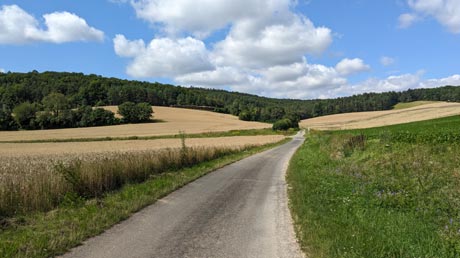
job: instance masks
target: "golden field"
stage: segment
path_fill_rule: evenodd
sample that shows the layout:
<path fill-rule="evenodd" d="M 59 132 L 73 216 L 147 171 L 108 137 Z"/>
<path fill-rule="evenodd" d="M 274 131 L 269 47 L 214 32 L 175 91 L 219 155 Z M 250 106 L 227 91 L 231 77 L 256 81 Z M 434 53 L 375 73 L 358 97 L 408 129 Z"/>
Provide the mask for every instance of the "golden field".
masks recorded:
<path fill-rule="evenodd" d="M 460 103 L 436 102 L 404 109 L 383 111 L 365 112 L 349 113 L 332 115 L 314 118 L 301 121 L 300 126 L 307 129 L 307 128 L 319 130 L 357 129 L 362 128 L 367 128 L 420 121 L 427 120 L 460 114 Z"/>
<path fill-rule="evenodd" d="M 210 132 L 220 132 L 234 130 L 261 129 L 266 128 L 271 128 L 271 124 L 256 122 L 248 122 L 239 120 L 238 117 L 226 114 L 222 114 L 213 112 L 196 110 L 153 106 L 154 114 L 154 119 L 162 121 L 157 123 L 133 124 L 99 127 L 46 130 L 0 132 L 0 141 L 8 141 L 60 139 L 97 138 L 112 137 L 147 136 L 175 135 L 182 131 L 187 134 L 192 134 Z M 117 107 L 104 107 L 116 113 Z"/>
<path fill-rule="evenodd" d="M 148 151 L 169 148 L 181 148 L 181 139 L 177 138 L 175 139 L 136 140 L 110 141 L 82 142 L 67 142 L 45 143 L 0 143 L 0 157 L 14 157 L 50 155 L 65 156 L 72 154 L 107 153 L 112 152 L 120 152 L 118 153 L 137 151 Z M 254 146 L 277 142 L 283 140 L 286 136 L 278 135 L 266 135 L 264 136 L 240 136 L 228 137 L 206 138 L 187 138 L 185 141 L 187 147 L 211 147 L 240 148 L 249 145 Z"/>

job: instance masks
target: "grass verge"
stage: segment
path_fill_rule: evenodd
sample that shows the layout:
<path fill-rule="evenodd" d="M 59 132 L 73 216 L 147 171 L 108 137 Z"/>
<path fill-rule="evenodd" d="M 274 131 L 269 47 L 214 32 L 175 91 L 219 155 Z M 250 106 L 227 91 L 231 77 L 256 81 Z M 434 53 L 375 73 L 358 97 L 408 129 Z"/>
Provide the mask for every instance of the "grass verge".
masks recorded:
<path fill-rule="evenodd" d="M 241 136 L 246 136 L 269 135 L 281 135 L 290 136 L 295 134 L 299 130 L 276 131 L 267 128 L 267 129 L 234 130 L 220 132 L 210 132 L 194 134 L 184 134 L 180 133 L 171 135 L 149 136 L 138 136 L 116 137 L 89 138 L 79 138 L 57 139 L 30 140 L 10 141 L 0 141 L 0 143 L 48 143 L 71 142 L 80 142 L 115 141 L 140 140 L 170 139 L 173 138 L 180 138 L 185 136 L 187 138 L 205 138 L 218 137 Z"/>
<path fill-rule="evenodd" d="M 436 141 L 403 141 L 393 136 L 405 131 L 418 135 L 425 135 L 425 131 L 435 127 L 439 132 L 450 131 L 460 125 L 460 121 L 456 118 L 445 119 L 374 129 L 339 132 L 312 132 L 291 160 L 288 175 L 290 205 L 294 219 L 298 238 L 304 251 L 311 257 L 383 257 L 460 257 L 460 155 L 460 145 L 443 139 Z M 382 134 L 375 132 L 382 130 Z"/>
<path fill-rule="evenodd" d="M 109 193 L 98 199 L 85 200 L 77 198 L 69 198 L 69 202 L 64 202 L 59 208 L 49 212 L 37 212 L 32 214 L 11 218 L 7 227 L 1 228 L 0 235 L 0 257 L 48 257 L 58 255 L 79 244 L 86 239 L 101 233 L 106 229 L 119 222 L 126 219 L 135 212 L 153 203 L 160 198 L 188 183 L 219 168 L 254 154 L 275 147 L 290 140 L 286 139 L 278 143 L 252 148 L 245 151 L 224 156 L 217 159 L 201 163 L 192 167 L 157 175 L 142 183 L 125 185 L 121 190 Z"/>

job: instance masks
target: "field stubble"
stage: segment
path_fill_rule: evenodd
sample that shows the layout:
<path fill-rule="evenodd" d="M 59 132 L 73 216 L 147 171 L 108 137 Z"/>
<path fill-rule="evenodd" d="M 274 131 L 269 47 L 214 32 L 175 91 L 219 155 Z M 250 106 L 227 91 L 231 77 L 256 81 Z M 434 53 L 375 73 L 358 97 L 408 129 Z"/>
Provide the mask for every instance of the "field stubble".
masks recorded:
<path fill-rule="evenodd" d="M 367 128 L 391 125 L 405 123 L 427 120 L 460 114 L 460 103 L 436 102 L 404 109 L 381 111 L 363 112 L 339 114 L 320 117 L 304 120 L 301 121 L 300 126 L 303 128 L 307 128 L 321 130 L 331 130 L 354 129 Z"/>
<path fill-rule="evenodd" d="M 49 130 L 17 131 L 0 131 L 0 142 L 11 141 L 22 141 L 60 139 L 102 138 L 111 137 L 115 138 L 120 137 L 128 137 L 137 136 L 141 137 L 150 136 L 159 136 L 176 134 L 181 131 L 187 134 L 195 134 L 211 132 L 224 132 L 232 130 L 243 130 L 271 128 L 271 124 L 256 122 L 241 121 L 235 116 L 213 112 L 187 109 L 153 106 L 154 115 L 154 119 L 161 122 L 137 124 L 129 124 L 110 126 L 83 128 L 77 128 Z M 116 113 L 116 107 L 104 107 Z"/>

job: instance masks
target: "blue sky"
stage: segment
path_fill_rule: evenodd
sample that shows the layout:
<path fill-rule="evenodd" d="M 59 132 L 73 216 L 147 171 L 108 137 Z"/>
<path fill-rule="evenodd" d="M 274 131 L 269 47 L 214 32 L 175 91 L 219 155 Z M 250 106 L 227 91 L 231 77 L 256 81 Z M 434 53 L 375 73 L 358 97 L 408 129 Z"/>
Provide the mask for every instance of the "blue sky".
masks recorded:
<path fill-rule="evenodd" d="M 67 0 L 17 1 L 3 0 L 0 4 L 0 71 L 26 72 L 34 70 L 43 71 L 68 71 L 130 79 L 165 82 L 180 85 L 220 88 L 272 97 L 309 99 L 345 96 L 362 93 L 448 85 L 460 85 L 460 1 L 454 0 L 251 0 L 131 0 L 101 0 L 88 2 Z"/>

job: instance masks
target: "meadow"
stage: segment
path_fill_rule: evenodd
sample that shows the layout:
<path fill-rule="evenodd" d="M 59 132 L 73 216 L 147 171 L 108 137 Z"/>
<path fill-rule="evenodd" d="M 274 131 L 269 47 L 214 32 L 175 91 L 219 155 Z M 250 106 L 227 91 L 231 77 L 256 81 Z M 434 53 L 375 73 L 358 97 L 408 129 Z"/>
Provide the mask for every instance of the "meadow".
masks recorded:
<path fill-rule="evenodd" d="M 303 249 L 312 257 L 460 257 L 460 154 L 460 115 L 438 119 L 376 128 L 341 131 L 311 131 L 306 142 L 293 157 L 288 174 L 290 201 L 298 235 Z"/>
<path fill-rule="evenodd" d="M 368 128 L 391 125 L 412 122 L 421 121 L 445 117 L 456 115 L 460 114 L 460 103 L 444 102 L 428 102 L 414 102 L 397 104 L 393 110 L 381 111 L 364 112 L 337 114 L 333 115 L 318 117 L 310 119 L 302 120 L 300 124 L 301 128 L 307 128 L 319 130 L 336 130 L 351 129 Z"/>

